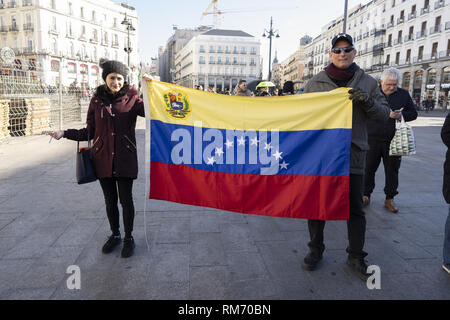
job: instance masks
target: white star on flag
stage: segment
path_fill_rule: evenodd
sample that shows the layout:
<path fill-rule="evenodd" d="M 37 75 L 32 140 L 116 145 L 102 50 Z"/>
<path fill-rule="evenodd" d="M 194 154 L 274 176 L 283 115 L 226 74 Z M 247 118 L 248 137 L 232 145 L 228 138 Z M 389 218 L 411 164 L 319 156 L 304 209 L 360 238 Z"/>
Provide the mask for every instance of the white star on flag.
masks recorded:
<path fill-rule="evenodd" d="M 256 138 L 258 137 L 253 137 L 255 138 L 251 139 L 251 145 L 256 145 L 257 146 L 260 141 Z"/>
<path fill-rule="evenodd" d="M 280 164 L 280 168 L 282 169 L 286 169 L 286 171 L 289 164 L 290 163 L 286 163 L 284 160 L 283 163 Z"/>
<path fill-rule="evenodd" d="M 218 148 L 218 146 L 215 150 L 215 154 L 220 157 L 224 154 L 223 149 L 224 148 Z"/>
<path fill-rule="evenodd" d="M 234 143 L 235 142 L 231 141 L 227 140 L 227 142 L 225 144 L 227 148 L 228 149 L 233 147 Z"/>
<path fill-rule="evenodd" d="M 217 161 L 213 158 L 215 157 L 208 157 L 208 161 L 207 163 L 208 165 L 212 165 Z"/>
<path fill-rule="evenodd" d="M 239 144 L 239 146 L 244 145 L 245 145 L 245 140 L 243 136 L 241 136 L 240 139 L 237 140 Z"/>
<path fill-rule="evenodd" d="M 275 154 L 272 154 L 272 156 L 274 156 L 276 160 L 284 159 L 280 156 L 284 153 L 282 152 L 280 152 L 277 150 Z"/>
<path fill-rule="evenodd" d="M 271 143 L 267 144 L 266 142 L 265 145 L 264 149 L 270 151 L 273 147 L 272 148 Z"/>

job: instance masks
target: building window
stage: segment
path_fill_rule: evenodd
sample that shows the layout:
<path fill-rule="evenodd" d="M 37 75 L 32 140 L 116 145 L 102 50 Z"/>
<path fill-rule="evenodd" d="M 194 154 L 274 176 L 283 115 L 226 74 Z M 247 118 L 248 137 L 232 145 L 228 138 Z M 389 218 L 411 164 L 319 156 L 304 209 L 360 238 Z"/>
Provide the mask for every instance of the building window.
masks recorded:
<path fill-rule="evenodd" d="M 56 72 L 58 72 L 60 68 L 60 62 L 57 60 L 51 60 L 51 71 Z"/>
<path fill-rule="evenodd" d="M 432 44 L 432 50 L 431 54 L 432 58 L 435 57 L 433 58 L 437 58 L 438 54 L 437 50 L 438 48 L 438 42 L 436 42 Z"/>

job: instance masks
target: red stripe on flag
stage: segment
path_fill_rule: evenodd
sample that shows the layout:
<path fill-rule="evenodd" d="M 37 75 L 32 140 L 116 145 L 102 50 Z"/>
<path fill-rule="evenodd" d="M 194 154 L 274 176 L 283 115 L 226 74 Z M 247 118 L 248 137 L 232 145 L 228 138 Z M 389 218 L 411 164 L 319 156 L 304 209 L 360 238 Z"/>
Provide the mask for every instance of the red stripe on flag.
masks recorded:
<path fill-rule="evenodd" d="M 223 173 L 196 169 L 186 166 L 151 162 L 150 198 L 192 205 L 215 208 L 230 211 L 251 214 L 279 217 L 326 220 L 347 220 L 349 216 L 349 176 L 279 175 L 262 175 Z"/>

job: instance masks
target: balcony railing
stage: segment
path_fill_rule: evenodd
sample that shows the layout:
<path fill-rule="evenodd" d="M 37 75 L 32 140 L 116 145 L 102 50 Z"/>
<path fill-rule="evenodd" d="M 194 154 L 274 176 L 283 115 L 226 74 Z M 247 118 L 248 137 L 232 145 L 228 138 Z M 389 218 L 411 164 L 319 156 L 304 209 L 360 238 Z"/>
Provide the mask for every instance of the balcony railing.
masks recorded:
<path fill-rule="evenodd" d="M 441 32 L 441 25 L 436 25 L 431 28 L 430 29 L 430 35 L 433 34 Z"/>
<path fill-rule="evenodd" d="M 23 30 L 26 31 L 33 31 L 34 29 L 34 28 L 33 24 L 29 23 L 28 24 L 24 24 L 23 26 Z"/>
<path fill-rule="evenodd" d="M 31 0 L 23 0 L 23 7 L 32 6 L 33 6 L 33 4 Z"/>
<path fill-rule="evenodd" d="M 423 30 L 416 33 L 416 39 L 418 39 L 426 37 L 426 30 Z"/>
<path fill-rule="evenodd" d="M 10 1 L 12 2 L 9 2 L 7 6 L 9 7 L 7 8 L 17 8 L 17 3 L 14 1 Z"/>
<path fill-rule="evenodd" d="M 445 50 L 447 51 L 440 51 L 439 54 L 439 58 L 450 58 L 450 50 Z"/>
<path fill-rule="evenodd" d="M 401 17 L 397 19 L 397 25 L 400 24 L 402 24 L 404 21 L 404 17 Z"/>
<path fill-rule="evenodd" d="M 18 25 L 13 25 L 9 26 L 9 31 L 14 32 L 18 32 L 19 30 L 19 29 Z"/>
<path fill-rule="evenodd" d="M 430 7 L 428 6 L 421 9 L 421 15 L 422 15 L 426 14 L 430 12 Z"/>
<path fill-rule="evenodd" d="M 445 30 L 449 30 L 450 28 L 450 21 L 448 22 L 446 22 L 445 25 Z"/>
<path fill-rule="evenodd" d="M 397 38 L 399 39 L 395 39 L 394 42 L 394 46 L 397 45 L 402 44 L 403 43 L 403 39 L 401 38 Z"/>
<path fill-rule="evenodd" d="M 392 21 L 387 24 L 387 28 L 390 28 L 394 26 L 394 22 Z"/>
<path fill-rule="evenodd" d="M 437 1 L 436 3 L 435 1 L 434 9 L 436 10 L 441 8 L 445 6 L 445 1 Z"/>
<path fill-rule="evenodd" d="M 439 53 L 435 52 L 428 55 L 424 55 L 415 57 L 414 56 L 413 63 L 420 63 L 428 61 L 437 60 L 438 56 L 438 54 Z"/>
<path fill-rule="evenodd" d="M 8 30 L 10 29 L 6 26 L 0 26 L 0 32 L 3 33 L 10 31 Z"/>
<path fill-rule="evenodd" d="M 410 34 L 406 36 L 405 35 L 404 42 L 406 42 L 414 40 L 414 34 Z"/>
<path fill-rule="evenodd" d="M 408 14 L 408 21 L 413 19 L 416 18 L 416 12 L 411 12 L 413 13 Z"/>

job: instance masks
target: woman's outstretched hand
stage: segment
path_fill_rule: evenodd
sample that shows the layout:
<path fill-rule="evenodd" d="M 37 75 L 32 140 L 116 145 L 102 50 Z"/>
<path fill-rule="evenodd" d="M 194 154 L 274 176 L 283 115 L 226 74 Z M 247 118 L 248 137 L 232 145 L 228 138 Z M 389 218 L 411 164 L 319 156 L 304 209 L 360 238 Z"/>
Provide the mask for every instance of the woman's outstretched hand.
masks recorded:
<path fill-rule="evenodd" d="M 59 131 L 49 132 L 48 135 L 57 140 L 60 140 L 64 135 L 64 131 L 62 130 L 57 130 Z"/>

